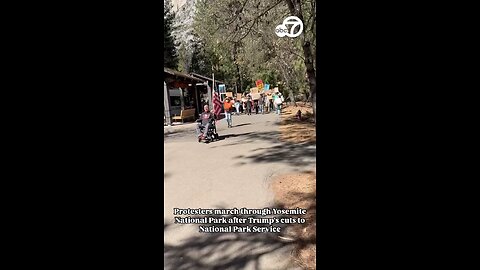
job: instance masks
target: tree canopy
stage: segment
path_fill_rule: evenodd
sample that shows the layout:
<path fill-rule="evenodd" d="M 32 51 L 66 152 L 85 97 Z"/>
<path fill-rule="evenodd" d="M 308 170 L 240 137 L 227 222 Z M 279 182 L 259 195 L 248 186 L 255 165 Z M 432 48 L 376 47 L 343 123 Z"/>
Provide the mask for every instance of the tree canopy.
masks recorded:
<path fill-rule="evenodd" d="M 216 77 L 225 81 L 231 86 L 236 85 L 239 92 L 243 92 L 255 86 L 255 81 L 260 79 L 274 87 L 279 86 L 280 91 L 292 101 L 297 100 L 313 100 L 315 112 L 316 83 L 315 58 L 316 54 L 315 27 L 315 0 L 267 0 L 263 1 L 243 0 L 197 0 L 195 4 L 194 18 L 192 28 L 193 38 L 185 44 L 190 44 L 191 56 L 181 60 L 178 65 L 178 69 L 184 69 L 207 76 L 214 72 Z M 278 37 L 275 33 L 275 27 L 281 24 L 289 16 L 296 16 L 301 19 L 304 25 L 303 33 L 298 38 Z"/>
<path fill-rule="evenodd" d="M 178 57 L 174 38 L 172 34 L 173 28 L 173 23 L 175 15 L 172 10 L 172 6 L 170 1 L 165 1 L 164 4 L 164 63 L 165 67 L 176 69 L 178 62 Z"/>

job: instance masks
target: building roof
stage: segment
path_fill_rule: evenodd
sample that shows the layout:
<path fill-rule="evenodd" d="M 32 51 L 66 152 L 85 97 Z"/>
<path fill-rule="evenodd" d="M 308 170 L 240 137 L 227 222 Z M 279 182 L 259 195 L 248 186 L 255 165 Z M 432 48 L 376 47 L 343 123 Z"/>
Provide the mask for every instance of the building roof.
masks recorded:
<path fill-rule="evenodd" d="M 211 78 L 206 77 L 196 73 L 190 73 L 190 75 L 206 80 L 213 81 L 213 79 Z M 225 83 L 219 80 L 215 79 L 215 81 L 216 83 L 225 84 Z"/>
<path fill-rule="evenodd" d="M 204 82 L 204 80 L 197 78 L 185 73 L 179 72 L 169 68 L 164 67 L 164 72 L 169 74 L 172 75 L 180 77 L 187 79 L 188 79 L 200 82 Z"/>

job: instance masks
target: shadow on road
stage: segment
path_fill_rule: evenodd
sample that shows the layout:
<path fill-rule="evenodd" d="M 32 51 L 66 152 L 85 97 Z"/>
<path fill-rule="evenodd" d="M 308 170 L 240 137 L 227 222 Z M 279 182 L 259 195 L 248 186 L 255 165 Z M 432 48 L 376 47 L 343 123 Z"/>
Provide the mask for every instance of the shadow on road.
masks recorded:
<path fill-rule="evenodd" d="M 316 240 L 316 236 L 314 232 L 308 233 L 309 237 L 305 238 L 301 233 L 286 236 L 283 232 L 296 231 L 303 231 L 308 224 L 274 224 L 283 228 L 281 233 L 198 233 L 194 236 L 186 240 L 174 245 L 164 244 L 164 254 L 165 264 L 164 269 L 169 270 L 240 270 L 253 265 L 255 269 L 260 269 L 260 261 L 263 256 L 274 253 L 285 258 L 292 256 L 292 250 L 298 250 L 303 247 L 314 244 Z M 300 194 L 296 193 L 291 196 L 297 196 L 299 200 L 312 200 L 311 194 Z M 174 233 L 174 230 L 169 231 L 173 224 L 164 224 L 164 234 L 169 233 Z M 281 204 L 276 204 L 274 208 L 287 208 Z M 256 224 L 258 226 L 268 226 L 268 224 Z M 305 217 L 299 215 L 287 217 Z M 273 216 L 263 216 L 263 218 L 269 218 Z M 315 209 L 314 203 L 309 204 Z M 225 215 L 227 219 L 233 216 Z M 199 226 L 199 224 L 185 226 Z M 307 211 L 312 209 L 310 206 Z"/>
<path fill-rule="evenodd" d="M 241 139 L 229 144 L 218 145 L 217 147 L 221 147 L 239 145 L 262 141 L 267 141 L 276 144 L 271 147 L 263 148 L 258 148 L 252 151 L 250 155 L 233 156 L 234 159 L 244 159 L 238 161 L 240 165 L 244 165 L 248 162 L 260 163 L 278 162 L 282 162 L 290 164 L 294 166 L 302 166 L 312 162 L 316 155 L 316 147 L 314 142 L 296 143 L 283 142 L 279 140 L 279 132 L 271 131 L 267 132 L 253 132 L 238 134 L 232 134 L 224 135 L 226 138 L 231 137 L 237 137 L 241 136 Z"/>
<path fill-rule="evenodd" d="M 185 129 L 183 130 L 173 131 L 168 133 L 164 133 L 164 142 L 167 138 L 171 139 L 186 138 L 184 137 L 195 135 L 195 129 Z"/>
<path fill-rule="evenodd" d="M 242 126 L 251 125 L 251 123 L 242 123 L 244 124 L 234 125 L 232 126 L 234 127 L 238 127 Z"/>
<path fill-rule="evenodd" d="M 250 132 L 247 133 L 233 134 L 220 135 L 219 133 L 219 140 L 223 140 L 227 138 L 234 137 L 236 137 L 248 135 L 252 133 Z"/>
<path fill-rule="evenodd" d="M 248 143 L 256 142 L 261 140 L 266 141 L 268 141 L 276 143 L 280 142 L 278 139 L 279 132 L 275 131 L 271 131 L 267 132 L 252 132 L 237 134 L 232 134 L 234 135 L 241 136 L 243 137 L 239 140 L 235 142 L 229 144 L 221 145 L 223 146 L 227 146 L 240 145 Z"/>
<path fill-rule="evenodd" d="M 258 132 L 234 133 L 234 130 L 228 130 L 232 133 L 225 134 L 219 133 L 218 141 L 211 142 L 212 148 L 233 146 L 242 145 L 258 142 L 260 141 L 273 143 L 271 147 L 259 148 L 253 150 L 246 155 L 238 156 L 234 156 L 233 159 L 237 161 L 237 165 L 245 165 L 249 163 L 258 163 L 283 162 L 295 166 L 303 166 L 312 162 L 316 155 L 315 142 L 293 143 L 281 141 L 279 138 L 280 133 L 276 131 Z M 191 136 L 193 142 L 195 139 L 193 132 L 187 131 L 173 135 L 165 136 L 177 139 L 182 139 Z M 230 138 L 236 138 L 236 139 L 225 143 L 215 144 Z M 165 178 L 169 176 L 166 174 Z"/>
<path fill-rule="evenodd" d="M 255 149 L 253 154 L 245 157 L 243 157 L 251 162 L 258 163 L 283 162 L 295 166 L 303 166 L 309 164 L 316 156 L 316 148 L 311 146 L 316 144 L 312 143 L 294 144 L 285 143 L 285 144 L 272 147 L 268 148 L 263 148 Z"/>

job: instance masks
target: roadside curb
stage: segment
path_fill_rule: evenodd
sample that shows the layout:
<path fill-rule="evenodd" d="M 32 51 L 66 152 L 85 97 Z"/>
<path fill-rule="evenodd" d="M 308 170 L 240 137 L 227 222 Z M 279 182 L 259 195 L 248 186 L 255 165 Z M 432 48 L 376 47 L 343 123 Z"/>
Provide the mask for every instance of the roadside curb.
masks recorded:
<path fill-rule="evenodd" d="M 195 126 L 193 125 L 189 125 L 187 126 L 175 126 L 165 127 L 164 125 L 164 135 L 171 134 L 189 132 L 187 131 L 192 131 L 192 133 L 195 129 Z"/>

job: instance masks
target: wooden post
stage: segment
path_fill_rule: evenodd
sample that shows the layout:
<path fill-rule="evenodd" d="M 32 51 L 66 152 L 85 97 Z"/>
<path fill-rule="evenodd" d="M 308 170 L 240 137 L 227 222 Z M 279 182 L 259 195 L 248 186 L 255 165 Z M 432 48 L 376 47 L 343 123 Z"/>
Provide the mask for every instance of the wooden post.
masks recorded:
<path fill-rule="evenodd" d="M 185 108 L 185 104 L 183 90 L 180 86 L 179 89 L 180 93 L 181 109 L 182 110 L 186 109 Z"/>
<path fill-rule="evenodd" d="M 165 112 L 164 110 L 167 125 L 170 126 L 171 126 L 172 121 L 171 116 L 170 101 L 170 97 L 169 92 L 167 88 L 166 82 L 164 82 L 164 106 Z"/>
<path fill-rule="evenodd" d="M 210 109 L 213 110 L 213 103 L 212 98 L 213 98 L 212 94 L 212 90 L 208 84 L 208 81 L 207 83 L 207 88 L 208 102 Z"/>
<path fill-rule="evenodd" d="M 202 110 L 202 109 L 199 104 L 200 95 L 198 93 L 198 87 L 196 83 L 195 82 L 195 87 L 194 92 L 195 92 L 196 108 L 196 115 L 199 114 L 201 114 Z"/>
<path fill-rule="evenodd" d="M 217 92 L 216 91 L 215 82 L 214 73 L 212 73 L 213 87 L 213 91 Z"/>

